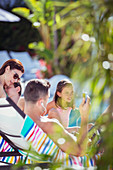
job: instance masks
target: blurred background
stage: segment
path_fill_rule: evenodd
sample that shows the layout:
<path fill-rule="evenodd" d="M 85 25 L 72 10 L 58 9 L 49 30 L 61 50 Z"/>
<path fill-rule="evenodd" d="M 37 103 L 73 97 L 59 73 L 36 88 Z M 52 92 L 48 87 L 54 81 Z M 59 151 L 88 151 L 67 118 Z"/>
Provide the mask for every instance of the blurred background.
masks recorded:
<path fill-rule="evenodd" d="M 111 101 L 112 92 L 113 70 L 113 50 L 112 46 L 113 42 L 113 16 L 112 1 L 108 0 L 93 1 L 89 0 L 85 1 L 67 0 L 53 1 L 55 0 L 1 0 L 0 3 L 0 67 L 7 59 L 14 58 L 19 59 L 23 64 L 25 68 L 25 73 L 22 78 L 22 82 L 23 90 L 28 80 L 35 78 L 46 78 L 52 83 L 50 101 L 53 97 L 57 82 L 64 78 L 68 78 L 73 82 L 75 93 L 75 99 L 76 107 L 78 107 L 82 98 L 82 92 L 85 91 L 91 98 L 91 109 L 90 120 L 96 120 L 112 100 Z"/>
<path fill-rule="evenodd" d="M 11 58 L 17 58 L 22 62 L 25 68 L 25 72 L 21 80 L 22 82 L 23 90 L 28 81 L 33 78 L 45 78 L 49 80 L 51 84 L 50 98 L 49 101 L 53 98 L 57 82 L 64 78 L 67 78 L 71 80 L 73 84 L 75 93 L 75 103 L 77 108 L 82 100 L 82 91 L 87 92 L 91 99 L 90 121 L 94 123 L 108 105 L 113 103 L 113 31 L 113 0 L 62 0 L 58 1 L 52 0 L 0 0 L 0 67 L 7 60 Z M 98 170 L 111 169 L 109 165 L 113 165 L 113 147 L 112 140 L 113 129 L 111 116 L 110 116 L 103 125 L 106 130 L 103 135 L 104 141 L 104 155 L 98 164 Z M 94 147 L 91 152 L 92 156 L 94 152 Z M 74 109 L 72 114 L 75 114 Z"/>

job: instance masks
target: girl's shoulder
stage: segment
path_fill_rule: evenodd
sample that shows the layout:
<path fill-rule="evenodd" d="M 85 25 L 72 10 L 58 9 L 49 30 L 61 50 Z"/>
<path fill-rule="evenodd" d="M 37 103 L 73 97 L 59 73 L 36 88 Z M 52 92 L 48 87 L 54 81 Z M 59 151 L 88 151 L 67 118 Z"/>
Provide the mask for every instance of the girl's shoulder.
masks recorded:
<path fill-rule="evenodd" d="M 46 110 L 47 108 L 47 114 L 48 112 L 51 108 L 56 108 L 56 106 L 54 100 L 50 102 L 47 104 Z"/>
<path fill-rule="evenodd" d="M 56 108 L 55 101 L 54 100 L 50 102 L 47 104 L 47 107 Z"/>

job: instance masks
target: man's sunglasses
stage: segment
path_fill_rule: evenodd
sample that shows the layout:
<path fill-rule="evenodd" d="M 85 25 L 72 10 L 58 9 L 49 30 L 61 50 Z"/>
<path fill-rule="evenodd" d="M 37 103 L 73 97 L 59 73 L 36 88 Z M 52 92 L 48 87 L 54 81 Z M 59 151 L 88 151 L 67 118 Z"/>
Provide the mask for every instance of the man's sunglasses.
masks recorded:
<path fill-rule="evenodd" d="M 18 80 L 19 82 L 20 78 L 19 75 L 13 70 L 15 74 L 14 73 L 13 78 Z"/>

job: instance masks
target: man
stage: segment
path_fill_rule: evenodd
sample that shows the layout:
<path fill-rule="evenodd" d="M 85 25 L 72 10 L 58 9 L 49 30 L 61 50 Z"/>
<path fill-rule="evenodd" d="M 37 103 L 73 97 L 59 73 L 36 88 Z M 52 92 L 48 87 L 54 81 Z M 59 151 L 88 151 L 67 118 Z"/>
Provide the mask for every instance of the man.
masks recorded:
<path fill-rule="evenodd" d="M 86 103 L 84 97 L 80 106 L 81 120 L 81 127 L 77 138 L 75 137 L 66 130 L 59 122 L 52 119 L 49 119 L 44 117 L 44 112 L 46 115 L 46 109 L 47 101 L 49 97 L 49 93 L 50 83 L 45 80 L 40 80 L 36 79 L 38 80 L 31 80 L 27 85 L 24 92 L 25 104 L 24 112 L 28 115 L 24 123 L 21 133 L 27 141 L 30 141 L 33 145 L 36 151 L 40 152 L 41 149 L 42 148 L 38 148 L 40 144 L 38 141 L 39 136 L 35 141 L 36 135 L 33 134 L 37 132 L 31 127 L 37 128 L 39 128 L 40 133 L 42 133 L 46 140 L 49 137 L 54 143 L 55 147 L 59 148 L 61 149 L 57 149 L 56 156 L 53 160 L 53 161 L 58 160 L 59 153 L 60 151 L 60 155 L 66 153 L 64 154 L 69 154 L 68 155 L 67 159 L 74 163 L 73 159 L 76 157 L 84 155 L 86 150 L 87 142 L 87 127 L 89 112 L 90 100 L 89 96 Z M 28 133 L 32 128 L 32 133 L 27 138 Z M 49 111 L 52 112 L 57 111 L 53 109 Z M 60 158 L 61 163 L 64 158 L 60 157 Z M 42 138 L 39 140 L 41 141 L 44 139 Z M 33 125 L 30 127 L 30 123 Z M 41 143 L 41 147 L 44 143 L 44 140 L 42 145 Z M 26 128 L 27 129 L 29 130 L 27 132 Z M 46 151 L 42 152 L 45 153 L 45 152 Z M 55 155 L 55 154 L 56 153 L 52 154 Z"/>
<path fill-rule="evenodd" d="M 5 90 L 8 96 L 17 104 L 19 99 L 21 95 L 22 88 L 20 82 L 14 82 L 16 83 L 12 84 L 11 85 L 6 87 Z"/>

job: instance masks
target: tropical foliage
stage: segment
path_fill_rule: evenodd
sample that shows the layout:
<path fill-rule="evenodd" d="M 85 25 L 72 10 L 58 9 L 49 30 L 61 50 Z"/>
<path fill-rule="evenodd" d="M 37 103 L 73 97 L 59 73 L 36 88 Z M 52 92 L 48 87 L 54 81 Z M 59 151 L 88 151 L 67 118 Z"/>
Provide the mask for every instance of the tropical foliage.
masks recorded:
<path fill-rule="evenodd" d="M 25 17 L 32 22 L 33 26 L 37 28 L 40 33 L 42 40 L 37 43 L 35 42 L 29 45 L 29 48 L 34 48 L 39 55 L 45 58 L 46 61 L 52 64 L 54 74 L 65 74 L 80 83 L 79 88 L 81 87 L 84 88 L 84 82 L 89 81 L 88 87 L 90 92 L 91 99 L 92 113 L 97 112 L 98 106 L 101 106 L 99 112 L 100 113 L 102 112 L 101 108 L 105 105 L 106 101 L 112 105 L 113 101 L 112 96 L 113 70 L 113 50 L 112 46 L 113 42 L 113 15 L 112 0 L 87 0 L 71 1 L 67 1 L 37 0 L 24 0 L 28 8 L 16 8 L 12 10 Z M 112 124 L 111 111 L 110 111 L 107 118 L 102 121 L 97 122 L 97 126 L 105 125 L 105 130 L 102 132 L 104 148 L 104 155 L 98 164 L 98 169 L 102 169 L 104 165 L 106 170 L 108 166 L 113 164 L 112 158 L 113 156 L 113 151 L 112 138 L 113 128 Z M 92 154 L 95 153 L 93 145 L 92 148 Z M 101 144 L 98 146 L 101 147 Z"/>

